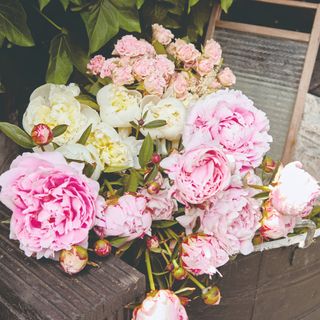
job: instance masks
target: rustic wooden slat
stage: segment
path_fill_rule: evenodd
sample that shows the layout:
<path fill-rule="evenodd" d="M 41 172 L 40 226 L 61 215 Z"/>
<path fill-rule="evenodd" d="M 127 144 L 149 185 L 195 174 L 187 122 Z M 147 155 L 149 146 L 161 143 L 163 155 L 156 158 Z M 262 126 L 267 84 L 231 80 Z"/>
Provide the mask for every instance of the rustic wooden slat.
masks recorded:
<path fill-rule="evenodd" d="M 317 9 L 317 4 L 303 1 L 289 0 L 256 0 L 254 1 L 260 2 L 272 4 L 288 6 L 301 8 L 312 9 Z"/>
<path fill-rule="evenodd" d="M 206 44 L 206 41 L 213 38 L 215 29 L 216 22 L 219 20 L 222 12 L 221 6 L 216 2 L 213 7 L 210 17 L 207 30 L 209 31 L 206 33 L 205 42 Z"/>
<path fill-rule="evenodd" d="M 311 36 L 307 33 L 292 31 L 291 30 L 279 29 L 268 27 L 249 24 L 229 21 L 224 21 L 220 20 L 216 22 L 216 27 L 233 30 L 263 35 L 266 36 L 271 36 L 279 38 L 289 39 L 299 41 L 305 42 L 309 42 Z"/>

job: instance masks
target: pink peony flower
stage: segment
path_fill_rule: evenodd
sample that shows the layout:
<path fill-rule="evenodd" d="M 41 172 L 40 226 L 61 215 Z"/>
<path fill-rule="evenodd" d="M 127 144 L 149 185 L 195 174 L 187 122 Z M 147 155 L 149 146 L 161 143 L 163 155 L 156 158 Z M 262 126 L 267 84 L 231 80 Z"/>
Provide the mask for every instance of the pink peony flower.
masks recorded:
<path fill-rule="evenodd" d="M 196 68 L 196 70 L 200 76 L 204 76 L 207 75 L 213 70 L 214 66 L 214 61 L 213 59 L 200 57 L 201 58 L 197 59 Z"/>
<path fill-rule="evenodd" d="M 175 54 L 178 60 L 179 60 L 186 64 L 190 67 L 196 63 L 197 58 L 199 58 L 201 54 L 195 47 L 193 43 L 186 43 L 184 40 L 178 39 L 175 42 Z"/>
<path fill-rule="evenodd" d="M 178 208 L 176 200 L 172 198 L 169 192 L 169 188 L 170 186 L 167 178 L 162 185 L 160 191 L 155 194 L 150 194 L 147 189 L 141 190 L 141 193 L 147 198 L 148 202 L 147 207 L 150 208 L 151 214 L 153 220 L 170 220 L 173 218 L 173 214 Z"/>
<path fill-rule="evenodd" d="M 222 52 L 220 44 L 212 39 L 208 40 L 207 41 L 204 48 L 203 53 L 205 57 L 211 59 L 214 65 L 220 64 L 219 63 L 220 61 L 222 56 Z"/>
<path fill-rule="evenodd" d="M 174 37 L 174 36 L 170 30 L 165 28 L 161 25 L 157 24 L 153 24 L 152 27 L 152 38 L 160 43 L 164 45 L 168 45 L 172 40 Z"/>
<path fill-rule="evenodd" d="M 183 143 L 186 148 L 194 139 L 194 135 L 197 134 L 202 137 L 199 145 L 205 140 L 213 141 L 221 146 L 226 153 L 233 156 L 236 162 L 236 168 L 245 173 L 249 168 L 259 166 L 262 161 L 264 155 L 270 148 L 269 144 L 272 140 L 272 136 L 268 135 L 269 126 L 269 122 L 264 113 L 253 106 L 253 102 L 239 91 L 225 89 L 211 94 L 195 103 L 188 117 L 183 137 Z"/>
<path fill-rule="evenodd" d="M 175 73 L 175 74 L 172 80 L 172 86 L 175 97 L 179 99 L 183 99 L 187 96 L 189 88 L 188 80 L 188 76 L 187 74 L 183 72 L 178 72 L 180 73 Z"/>
<path fill-rule="evenodd" d="M 217 272 L 217 268 L 223 265 L 228 262 L 229 258 L 228 254 L 222 249 L 220 244 L 218 240 L 213 236 L 202 234 L 189 235 L 182 244 L 181 258 L 185 269 L 195 275 L 207 274 L 211 276 Z"/>
<path fill-rule="evenodd" d="M 161 165 L 168 174 L 170 179 L 174 181 L 171 191 L 173 193 L 177 200 L 183 203 L 200 204 L 210 199 L 219 192 L 227 188 L 230 182 L 231 174 L 231 165 L 223 152 L 219 148 L 212 146 L 201 145 L 188 150 L 182 154 L 173 154 L 161 161 Z"/>
<path fill-rule="evenodd" d="M 164 90 L 167 85 L 166 81 L 162 75 L 156 72 L 145 78 L 144 82 L 145 90 L 150 94 L 161 96 L 163 94 Z"/>
<path fill-rule="evenodd" d="M 88 72 L 94 75 L 99 75 L 101 70 L 103 67 L 105 60 L 105 58 L 101 55 L 96 55 L 91 59 L 87 65 Z"/>
<path fill-rule="evenodd" d="M 41 153 L 25 153 L 14 160 L 9 170 L 0 176 L 0 185 L 2 189 L 0 195 L 0 200 L 13 211 L 10 228 L 10 238 L 19 240 L 21 249 L 29 256 L 36 254 L 37 258 L 46 257 L 53 257 L 54 253 L 63 249 L 70 250 L 72 245 L 79 244 L 85 246 L 88 238 L 88 233 L 93 225 L 95 216 L 100 209 L 102 198 L 98 196 L 99 186 L 97 182 L 86 177 L 82 174 L 83 164 L 75 163 L 68 164 L 60 152 L 43 152 Z"/>
<path fill-rule="evenodd" d="M 106 205 L 103 211 L 99 212 L 96 218 L 97 233 L 101 238 L 102 234 L 105 236 L 115 236 L 128 237 L 128 241 L 137 238 L 142 237 L 146 234 L 150 233 L 150 230 L 152 221 L 150 209 L 147 206 L 147 199 L 142 195 L 126 194 L 117 199 L 111 199 L 105 203 Z"/>
<path fill-rule="evenodd" d="M 230 68 L 227 67 L 218 73 L 217 77 L 219 81 L 223 86 L 228 87 L 234 85 L 236 82 L 236 78 L 234 74 L 233 73 Z"/>
<path fill-rule="evenodd" d="M 283 215 L 273 208 L 268 200 L 264 205 L 263 210 L 264 208 L 262 223 L 261 221 L 262 226 L 260 230 L 261 235 L 265 238 L 273 239 L 277 239 L 282 237 L 286 237 L 288 234 L 293 232 L 295 225 L 297 221 L 297 217 L 293 216 L 289 216 Z"/>
<path fill-rule="evenodd" d="M 53 141 L 53 133 L 49 126 L 48 126 L 45 124 L 38 124 L 34 126 L 32 130 L 31 135 L 33 142 L 38 145 L 46 145 Z"/>
<path fill-rule="evenodd" d="M 112 76 L 112 80 L 114 84 L 120 86 L 124 85 L 131 84 L 134 82 L 134 78 L 132 74 L 132 67 L 130 66 L 125 66 L 121 67 L 117 67 L 113 69 Z"/>
<path fill-rule="evenodd" d="M 230 188 L 227 190 L 222 192 L 216 196 L 209 210 L 204 216 L 202 220 L 202 228 L 205 233 L 214 235 L 220 242 L 222 246 L 229 255 L 240 253 L 247 255 L 253 251 L 253 247 L 252 240 L 255 235 L 255 233 L 260 227 L 261 212 L 260 211 L 260 201 L 253 199 L 250 189 L 238 188 Z"/>
<path fill-rule="evenodd" d="M 292 162 L 285 166 L 280 173 L 280 177 L 278 183 L 272 190 L 270 196 L 272 206 L 280 213 L 285 215 L 305 217 L 310 213 L 316 200 L 320 197 L 320 188 L 316 180 L 308 173 L 302 169 L 302 164 L 297 161 L 296 162 Z"/>
<path fill-rule="evenodd" d="M 133 73 L 135 77 L 138 81 L 141 81 L 151 74 L 156 71 L 155 59 L 152 59 L 147 57 L 143 57 L 139 59 L 133 64 Z"/>
<path fill-rule="evenodd" d="M 162 319 L 169 320 L 189 320 L 186 312 L 178 297 L 170 290 L 160 290 L 156 292 L 150 293 L 147 297 L 143 302 L 141 306 L 137 307 L 134 311 L 132 320 L 158 320 Z"/>
<path fill-rule="evenodd" d="M 105 60 L 100 70 L 100 77 L 103 78 L 107 77 L 111 77 L 112 75 L 113 70 L 116 68 L 120 60 L 119 58 L 110 58 L 106 60 Z"/>

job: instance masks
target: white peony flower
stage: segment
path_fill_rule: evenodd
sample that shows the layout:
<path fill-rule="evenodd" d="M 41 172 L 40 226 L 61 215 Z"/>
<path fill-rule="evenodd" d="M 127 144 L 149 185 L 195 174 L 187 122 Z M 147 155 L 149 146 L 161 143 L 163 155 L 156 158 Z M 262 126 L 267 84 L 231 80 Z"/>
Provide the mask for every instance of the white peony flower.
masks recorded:
<path fill-rule="evenodd" d="M 131 167 L 134 165 L 134 161 L 133 156 L 130 149 L 127 144 L 123 141 L 115 129 L 102 122 L 98 125 L 94 126 L 90 134 L 86 143 L 87 146 L 93 146 L 97 151 L 99 155 L 99 158 L 103 166 L 120 167 Z"/>
<path fill-rule="evenodd" d="M 67 86 L 63 85 L 46 84 L 36 89 L 31 95 L 29 104 L 23 118 L 23 126 L 26 132 L 30 134 L 34 126 L 40 123 L 43 123 L 47 125 L 52 129 L 58 125 L 66 124 L 68 127 L 65 133 L 53 139 L 53 141 L 60 145 L 77 142 L 86 128 L 92 123 L 97 123 L 101 121 L 98 113 L 88 106 L 80 104 L 75 97 L 81 92 L 79 88 L 76 84 L 71 84 Z"/>
<path fill-rule="evenodd" d="M 62 153 L 65 158 L 69 160 L 76 160 L 83 161 L 92 165 L 96 167 L 91 177 L 92 179 L 97 180 L 99 179 L 101 172 L 102 171 L 104 167 L 100 160 L 99 154 L 95 147 L 93 145 L 89 145 L 85 146 L 81 144 L 75 143 L 71 143 L 73 144 L 66 144 L 56 149 L 56 151 Z"/>
<path fill-rule="evenodd" d="M 154 96 L 150 96 L 143 99 L 142 104 L 144 108 L 144 112 L 148 111 L 145 121 L 147 123 L 156 120 L 164 120 L 168 123 L 164 126 L 152 129 L 142 129 L 141 132 L 145 135 L 149 134 L 154 139 L 161 139 L 163 138 L 172 141 L 179 140 L 182 134 L 185 122 L 186 113 L 186 109 L 183 103 L 179 100 L 175 98 L 169 98 L 161 99 Z"/>
<path fill-rule="evenodd" d="M 131 127 L 130 121 L 135 121 L 141 118 L 141 113 L 140 102 L 142 98 L 141 94 L 135 90 L 129 90 L 122 86 L 118 86 L 111 84 L 109 84 L 98 91 L 97 96 L 97 101 L 100 107 L 101 120 L 112 127 L 117 127 L 121 128 L 125 127 Z"/>

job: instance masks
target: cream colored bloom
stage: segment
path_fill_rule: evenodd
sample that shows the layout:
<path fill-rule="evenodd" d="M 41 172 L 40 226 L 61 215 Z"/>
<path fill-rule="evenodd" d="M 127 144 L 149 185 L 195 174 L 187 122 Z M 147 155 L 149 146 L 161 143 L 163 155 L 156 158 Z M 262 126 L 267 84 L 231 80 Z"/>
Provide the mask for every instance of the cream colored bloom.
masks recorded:
<path fill-rule="evenodd" d="M 129 90 L 122 86 L 116 86 L 112 84 L 109 84 L 98 91 L 97 96 L 97 101 L 100 107 L 100 113 L 102 121 L 109 125 L 113 127 L 131 127 L 130 121 L 134 121 L 140 119 L 141 113 L 140 103 L 142 96 L 138 91 L 133 90 Z"/>
<path fill-rule="evenodd" d="M 100 123 L 94 127 L 87 141 L 86 146 L 93 146 L 97 151 L 99 155 L 99 158 L 104 167 L 112 166 L 113 167 L 132 167 L 134 163 L 133 158 L 131 151 L 128 146 L 121 138 L 115 129 L 108 125 L 104 123 Z"/>
<path fill-rule="evenodd" d="M 54 138 L 54 142 L 60 145 L 77 141 L 90 123 L 98 123 L 100 120 L 98 113 L 88 106 L 80 104 L 75 97 L 81 92 L 79 88 L 76 84 L 71 84 L 67 86 L 63 85 L 46 84 L 36 89 L 31 95 L 29 104 L 23 118 L 23 128 L 30 134 L 34 126 L 40 123 L 43 123 L 47 125 L 52 129 L 58 125 L 66 124 L 68 127 L 64 134 L 58 137 Z"/>
<path fill-rule="evenodd" d="M 143 99 L 142 105 L 144 106 L 144 112 L 148 110 L 147 116 L 145 120 L 146 123 L 156 120 L 164 120 L 168 123 L 166 125 L 158 128 L 150 129 L 142 129 L 141 132 L 145 135 L 149 134 L 154 139 L 161 139 L 163 138 L 172 141 L 180 139 L 183 131 L 185 121 L 186 113 L 186 109 L 183 103 L 179 100 L 175 98 L 169 98 L 161 99 L 154 96 L 150 96 Z"/>

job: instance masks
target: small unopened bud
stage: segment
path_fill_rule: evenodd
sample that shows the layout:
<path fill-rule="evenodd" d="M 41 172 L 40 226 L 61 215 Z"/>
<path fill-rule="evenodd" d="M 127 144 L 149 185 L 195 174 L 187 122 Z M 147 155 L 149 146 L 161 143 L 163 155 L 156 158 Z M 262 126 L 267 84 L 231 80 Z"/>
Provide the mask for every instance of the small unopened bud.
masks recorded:
<path fill-rule="evenodd" d="M 219 288 L 216 286 L 212 287 L 208 287 L 202 290 L 202 298 L 205 304 L 212 305 L 218 305 L 220 302 L 221 298 L 221 294 Z"/>
<path fill-rule="evenodd" d="M 274 171 L 276 167 L 276 162 L 270 157 L 266 156 L 263 161 L 262 166 L 263 170 L 267 173 L 270 173 Z"/>
<path fill-rule="evenodd" d="M 143 126 L 145 122 L 143 119 L 142 119 L 138 120 L 138 122 L 139 126 Z"/>
<path fill-rule="evenodd" d="M 254 235 L 253 241 L 252 241 L 254 245 L 258 245 L 262 243 L 263 243 L 264 240 L 262 236 L 260 234 L 255 236 Z"/>
<path fill-rule="evenodd" d="M 108 256 L 111 252 L 112 247 L 109 241 L 105 239 L 99 239 L 101 240 L 97 240 L 94 245 L 94 252 L 99 256 L 103 257 Z"/>
<path fill-rule="evenodd" d="M 151 158 L 152 163 L 157 164 L 161 161 L 161 157 L 158 153 L 154 153 Z"/>
<path fill-rule="evenodd" d="M 33 142 L 38 145 L 46 145 L 50 143 L 53 139 L 53 133 L 51 129 L 45 124 L 38 124 L 34 126 L 32 130 L 31 135 Z"/>
<path fill-rule="evenodd" d="M 187 278 L 188 274 L 187 271 L 182 267 L 181 266 L 174 268 L 174 270 L 172 272 L 173 277 L 177 280 L 183 280 Z"/>
<path fill-rule="evenodd" d="M 155 234 L 154 236 L 148 237 L 146 240 L 146 244 L 148 249 L 154 249 L 159 247 L 159 239 Z"/>
<path fill-rule="evenodd" d="M 159 183 L 155 182 L 151 182 L 153 183 L 150 183 L 147 189 L 147 192 L 152 195 L 154 194 L 158 194 L 160 190 L 161 187 Z"/>
<path fill-rule="evenodd" d="M 60 254 L 59 260 L 60 264 L 65 272 L 71 275 L 75 274 L 79 272 L 84 269 L 88 261 L 88 253 L 86 249 L 80 246 L 78 246 L 74 245 L 70 250 L 62 250 Z"/>
<path fill-rule="evenodd" d="M 183 296 L 179 296 L 179 299 L 181 303 L 183 306 L 187 306 L 191 300 L 192 299 L 190 299 L 187 297 Z"/>

